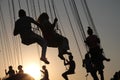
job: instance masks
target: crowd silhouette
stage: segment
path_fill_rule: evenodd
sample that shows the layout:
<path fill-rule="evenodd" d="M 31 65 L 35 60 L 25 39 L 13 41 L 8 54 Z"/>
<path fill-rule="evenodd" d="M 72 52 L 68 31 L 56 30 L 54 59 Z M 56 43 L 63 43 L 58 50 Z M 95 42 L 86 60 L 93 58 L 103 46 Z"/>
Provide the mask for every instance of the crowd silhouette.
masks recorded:
<path fill-rule="evenodd" d="M 25 73 L 24 72 L 22 68 L 22 65 L 19 65 L 18 67 L 18 71 L 15 71 L 13 68 L 13 66 L 9 66 L 8 72 L 6 68 L 5 70 L 5 73 L 7 77 L 2 80 L 36 80 L 34 78 L 29 75 Z"/>
<path fill-rule="evenodd" d="M 14 36 L 18 35 L 19 34 L 21 38 L 21 42 L 26 45 L 30 45 L 34 43 L 38 43 L 41 46 L 42 50 L 40 60 L 44 62 L 46 64 L 50 64 L 50 62 L 46 57 L 46 53 L 47 47 L 53 47 L 58 48 L 58 56 L 62 61 L 63 59 L 63 63 L 66 67 L 66 65 L 69 65 L 69 68 L 62 74 L 61 75 L 64 79 L 65 80 L 69 80 L 68 77 L 68 75 L 75 74 L 76 64 L 73 57 L 72 52 L 68 52 L 70 51 L 69 44 L 69 42 L 67 38 L 66 37 L 59 34 L 55 31 L 56 23 L 57 25 L 58 20 L 59 19 L 55 18 L 53 23 L 50 22 L 48 14 L 44 12 L 45 13 L 40 14 L 37 21 L 36 21 L 31 17 L 27 16 L 25 10 L 21 9 L 20 9 L 18 13 L 19 17 L 19 19 L 15 21 L 15 25 L 14 32 L 13 31 Z M 88 48 L 88 52 L 85 54 L 85 58 L 83 61 L 83 67 L 85 67 L 87 73 L 90 73 L 93 78 L 93 80 L 100 80 L 104 80 L 104 71 L 105 65 L 104 67 L 103 61 L 110 61 L 110 59 L 105 57 L 103 53 L 103 47 L 102 49 L 100 45 L 101 43 L 99 38 L 97 35 L 93 34 L 93 31 L 89 26 L 87 32 L 88 33 L 88 37 L 86 38 L 85 43 L 86 44 Z M 31 76 L 25 73 L 24 72 L 22 68 L 24 67 L 21 65 L 18 66 L 18 71 L 14 71 L 14 70 L 12 66 L 9 66 L 9 70 L 7 71 L 5 68 L 5 74 L 9 76 L 6 80 L 35 80 Z M 40 70 L 43 74 L 43 78 L 39 80 L 49 80 L 49 73 L 45 65 L 43 65 L 42 68 L 42 70 Z M 32 26 L 31 23 L 35 24 L 42 32 L 42 36 L 37 34 L 32 30 Z M 111 80 L 119 80 L 120 78 L 120 70 L 118 73 L 117 71 Z M 63 56 L 66 55 L 67 55 L 69 59 L 68 60 Z M 100 77 L 100 79 L 98 77 L 97 72 L 99 73 Z"/>

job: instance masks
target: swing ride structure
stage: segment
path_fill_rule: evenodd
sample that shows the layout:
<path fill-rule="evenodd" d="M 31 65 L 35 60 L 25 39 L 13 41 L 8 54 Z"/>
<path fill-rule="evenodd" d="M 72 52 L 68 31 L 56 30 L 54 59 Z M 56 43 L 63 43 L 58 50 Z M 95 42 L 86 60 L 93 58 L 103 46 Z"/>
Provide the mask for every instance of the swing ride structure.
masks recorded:
<path fill-rule="evenodd" d="M 58 17 L 58 22 L 56 26 L 56 32 L 63 36 L 67 37 L 69 41 L 70 47 L 70 52 L 72 52 L 73 57 L 74 55 L 75 62 L 77 61 L 76 67 L 77 66 L 77 65 L 81 66 L 84 58 L 85 53 L 88 51 L 87 47 L 84 42 L 86 38 L 86 32 L 87 26 L 83 26 L 81 16 L 81 12 L 78 6 L 79 5 L 81 4 L 81 7 L 84 13 L 85 18 L 86 20 L 86 24 L 91 27 L 96 35 L 99 36 L 92 18 L 91 14 L 87 5 L 86 0 L 81 0 L 77 2 L 76 0 L 5 0 L 1 0 L 0 5 L 0 39 L 0 53 L 2 61 L 0 65 L 3 71 L 1 71 L 0 76 L 1 77 L 6 76 L 3 74 L 5 69 L 8 69 L 8 66 L 12 65 L 16 71 L 18 65 L 23 65 L 23 67 L 26 73 L 32 71 L 32 68 L 34 71 L 30 74 L 35 73 L 33 74 L 37 73 L 38 74 L 34 76 L 32 76 L 36 78 L 35 80 L 39 80 L 41 76 L 40 69 L 42 68 L 39 68 L 45 64 L 41 61 L 40 60 L 41 51 L 41 47 L 38 46 L 38 44 L 33 44 L 28 46 L 21 43 L 20 36 L 15 37 L 13 36 L 14 24 L 15 22 L 18 18 L 18 12 L 20 9 L 24 9 L 26 11 L 27 15 L 32 17 L 33 18 L 37 21 L 38 16 L 42 13 L 44 12 L 48 13 L 51 22 L 53 22 L 54 18 Z M 50 76 L 50 80 L 54 80 L 58 78 L 59 77 L 61 77 L 61 78 L 57 80 L 62 80 L 62 78 L 61 74 L 66 70 L 64 69 L 68 67 L 63 65 L 63 61 L 58 58 L 58 51 L 56 48 L 48 47 L 47 50 L 47 56 L 50 61 L 50 64 L 48 65 L 47 66 Z M 85 70 L 81 67 L 77 67 L 75 68 L 77 69 L 75 73 L 69 77 L 70 79 L 71 80 L 75 80 L 83 78 L 78 76 L 81 75 L 85 78 L 83 80 L 87 79 L 86 78 L 84 74 L 86 74 Z M 32 29 L 35 33 L 41 36 L 42 36 L 42 33 L 40 29 L 39 29 L 34 25 L 31 26 L 33 27 Z M 8 6 L 4 7 L 2 6 L 6 4 Z M 65 58 L 69 58 L 67 57 L 65 56 Z M 30 66 L 32 67 L 27 67 Z M 80 73 L 83 72 L 85 73 Z M 37 67 L 36 65 L 37 63 Z"/>

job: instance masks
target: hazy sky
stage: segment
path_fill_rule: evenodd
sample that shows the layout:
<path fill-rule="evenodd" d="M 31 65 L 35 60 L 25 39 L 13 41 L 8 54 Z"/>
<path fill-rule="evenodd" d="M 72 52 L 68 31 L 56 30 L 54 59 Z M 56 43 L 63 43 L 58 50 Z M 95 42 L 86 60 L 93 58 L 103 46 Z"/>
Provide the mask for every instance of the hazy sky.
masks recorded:
<path fill-rule="evenodd" d="M 116 71 L 119 71 L 120 69 L 119 59 L 120 55 L 120 46 L 119 48 L 120 42 L 119 44 L 120 38 L 119 36 L 120 32 L 120 0 L 86 0 L 89 8 L 95 25 L 98 32 L 99 36 L 101 40 L 101 44 L 104 50 L 106 56 L 112 60 L 109 62 L 104 62 L 105 66 L 104 72 L 105 76 L 105 80 L 110 80 L 110 79 Z M 43 65 L 43 64 L 44 63 L 39 60 L 39 54 L 37 49 L 36 44 L 35 44 L 28 46 L 24 45 L 20 43 L 21 50 L 21 54 L 17 54 L 10 53 L 10 49 L 11 49 L 13 53 L 14 51 L 15 46 L 13 46 L 13 41 L 15 38 L 14 36 L 13 38 L 13 33 L 14 21 L 12 25 L 11 19 L 11 17 L 13 21 L 14 17 L 12 16 L 10 17 L 9 9 L 8 4 L 8 0 L 0 0 L 0 5 L 3 13 L 3 17 L 5 22 L 5 29 L 3 25 L 2 26 L 3 23 L 1 13 L 0 14 L 0 29 L 1 27 L 0 34 L 0 52 L 0 62 L 1 60 L 0 69 L 0 77 L 3 77 L 4 75 L 4 70 L 13 60 L 13 65 L 16 70 L 18 60 L 20 60 L 20 65 L 21 63 L 23 64 L 23 68 L 26 69 L 28 65 L 29 66 L 33 64 L 38 66 L 36 67 L 39 67 Z M 69 76 L 70 80 L 86 80 L 86 72 L 85 68 L 82 67 L 82 60 L 75 41 L 72 30 L 69 23 L 68 18 L 65 11 L 62 0 L 54 0 L 57 7 L 56 7 L 59 14 L 60 20 L 63 26 L 66 36 L 69 40 L 71 51 L 73 53 L 74 59 L 76 63 L 76 73 L 72 75 Z M 61 75 L 66 69 L 63 64 L 63 61 L 58 58 L 57 56 L 58 54 L 57 49 L 53 48 L 48 48 L 47 53 L 47 57 L 49 61 L 50 59 L 50 63 L 47 67 L 50 74 L 50 80 L 64 80 Z M 66 6 L 67 4 L 67 9 L 69 12 L 70 18 L 72 22 L 73 28 L 77 37 L 77 39 L 79 42 L 79 46 L 81 50 L 83 58 L 85 54 L 84 43 L 81 42 L 81 38 L 77 29 L 72 15 L 70 6 L 69 5 L 68 0 L 65 0 Z M 81 5 L 81 0 L 75 0 L 82 22 L 82 23 L 85 30 L 86 32 L 88 24 L 85 16 L 83 9 Z M 18 0 L 14 0 L 15 6 L 15 19 L 17 19 L 17 13 L 19 9 Z M 26 0 L 19 0 L 21 4 L 21 8 L 25 9 L 27 12 L 28 15 Z M 43 12 L 45 10 L 44 1 L 45 0 L 39 0 L 40 1 L 41 12 Z M 38 17 L 40 13 L 38 9 L 38 5 L 37 2 L 38 0 L 34 0 L 35 2 L 36 9 L 36 13 L 37 17 Z M 13 16 L 11 1 L 13 0 L 9 0 L 10 2 L 10 8 L 12 13 L 11 13 Z M 33 8 L 33 6 L 30 10 L 30 16 L 32 16 L 33 12 L 31 9 Z M 5 46 L 7 41 L 10 45 L 10 47 L 8 47 L 9 45 L 3 47 L 4 44 Z M 19 57 L 23 56 L 22 57 L 22 60 L 19 58 L 13 57 L 17 55 Z M 88 76 L 89 80 L 92 80 L 91 75 Z M 18 38 L 17 40 L 21 38 L 18 35 L 17 39 Z M 39 51 L 41 51 L 41 47 L 39 47 Z M 4 51 L 4 49 L 8 49 L 9 50 Z M 12 61 L 10 63 L 6 62 L 8 61 Z M 47 10 L 49 11 L 49 9 L 47 6 Z M 6 56 L 6 59 L 3 57 Z M 31 7 L 30 5 L 29 3 L 29 7 Z M 32 0 L 28 0 L 30 1 Z"/>

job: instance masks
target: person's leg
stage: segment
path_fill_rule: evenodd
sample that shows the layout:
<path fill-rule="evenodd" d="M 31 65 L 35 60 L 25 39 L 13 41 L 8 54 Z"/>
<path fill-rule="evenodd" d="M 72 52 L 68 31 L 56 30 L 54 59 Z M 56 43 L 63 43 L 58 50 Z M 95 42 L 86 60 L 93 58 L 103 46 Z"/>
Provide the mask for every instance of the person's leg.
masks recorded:
<path fill-rule="evenodd" d="M 103 70 L 99 70 L 99 72 L 101 80 L 104 80 L 104 74 Z"/>
<path fill-rule="evenodd" d="M 97 74 L 97 72 L 95 71 L 91 71 L 90 73 L 94 80 L 99 80 Z"/>
<path fill-rule="evenodd" d="M 34 35 L 34 40 L 42 47 L 41 58 L 39 58 L 47 64 L 49 64 L 49 62 L 46 57 L 47 44 L 46 40 L 40 36 L 38 35 Z"/>
<path fill-rule="evenodd" d="M 67 73 L 68 72 L 64 72 L 62 75 L 62 77 L 66 80 L 68 80 Z"/>
<path fill-rule="evenodd" d="M 59 54 L 58 55 L 63 61 L 64 59 L 63 55 L 66 54 L 70 55 L 73 54 L 67 51 L 67 50 L 71 49 L 69 47 L 68 39 L 62 36 L 60 36 L 62 40 L 60 46 L 58 46 L 58 48 Z"/>

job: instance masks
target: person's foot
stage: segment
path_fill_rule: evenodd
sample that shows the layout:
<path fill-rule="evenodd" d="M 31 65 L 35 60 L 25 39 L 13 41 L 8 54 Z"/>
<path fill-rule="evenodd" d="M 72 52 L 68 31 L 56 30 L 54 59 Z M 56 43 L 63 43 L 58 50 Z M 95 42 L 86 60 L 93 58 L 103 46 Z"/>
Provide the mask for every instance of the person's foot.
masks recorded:
<path fill-rule="evenodd" d="M 47 58 L 41 57 L 40 60 L 47 64 L 49 64 L 49 60 L 48 62 Z"/>
<path fill-rule="evenodd" d="M 109 62 L 110 60 L 111 59 L 107 59 L 105 60 Z"/>

